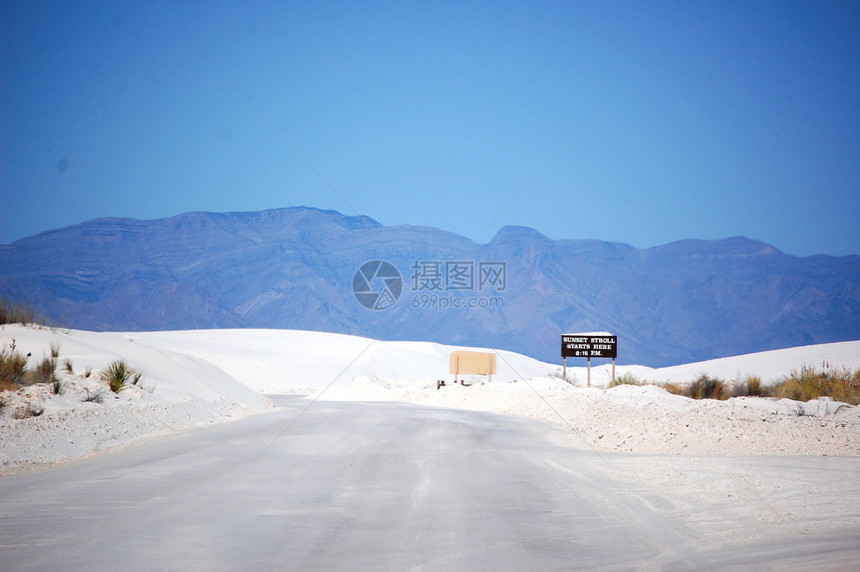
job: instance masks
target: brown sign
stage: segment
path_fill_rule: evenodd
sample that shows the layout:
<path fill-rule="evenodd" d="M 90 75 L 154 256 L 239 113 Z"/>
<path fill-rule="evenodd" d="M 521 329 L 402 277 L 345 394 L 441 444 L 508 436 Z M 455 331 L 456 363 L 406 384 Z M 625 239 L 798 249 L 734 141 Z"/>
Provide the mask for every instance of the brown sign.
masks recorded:
<path fill-rule="evenodd" d="M 617 358 L 617 336 L 612 335 L 574 334 L 566 334 L 562 336 L 561 353 L 562 357 L 605 358 Z"/>
<path fill-rule="evenodd" d="M 464 351 L 455 351 L 450 354 L 450 374 L 465 374 L 492 375 L 496 374 L 496 355 L 491 353 Z"/>

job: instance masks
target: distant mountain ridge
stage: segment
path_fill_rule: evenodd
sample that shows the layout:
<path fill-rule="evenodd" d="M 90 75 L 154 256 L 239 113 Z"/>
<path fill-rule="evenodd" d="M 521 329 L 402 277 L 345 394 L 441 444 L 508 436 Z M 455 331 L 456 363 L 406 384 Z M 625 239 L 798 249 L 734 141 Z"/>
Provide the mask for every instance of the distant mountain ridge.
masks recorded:
<path fill-rule="evenodd" d="M 552 240 L 526 227 L 504 227 L 488 244 L 477 244 L 462 236 L 432 228 L 406 225 L 387 227 L 367 217 L 349 217 L 336 212 L 298 207 L 241 213 L 189 213 L 157 220 L 105 218 L 42 233 L 0 247 L 0 296 L 31 303 L 44 315 L 69 327 L 93 330 L 151 330 L 240 327 L 304 329 L 346 333 L 391 340 L 422 340 L 514 350 L 549 362 L 560 362 L 560 333 L 605 330 L 619 336 L 619 362 L 662 366 L 800 345 L 860 339 L 860 256 L 790 257 L 770 245 L 740 237 L 714 241 L 686 240 L 648 249 L 594 240 Z M 371 259 L 389 261 L 402 275 L 400 298 L 385 310 L 369 310 L 352 295 L 356 270 Z M 451 305 L 457 299 L 477 305 L 472 309 L 439 308 L 443 298 Z M 381 292 L 387 282 L 377 276 L 366 283 Z"/>

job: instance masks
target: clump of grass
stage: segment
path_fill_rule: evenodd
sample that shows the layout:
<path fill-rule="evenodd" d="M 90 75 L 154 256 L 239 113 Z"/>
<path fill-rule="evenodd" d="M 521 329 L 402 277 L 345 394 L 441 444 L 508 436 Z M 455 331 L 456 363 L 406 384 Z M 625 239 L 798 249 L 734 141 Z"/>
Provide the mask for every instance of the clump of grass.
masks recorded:
<path fill-rule="evenodd" d="M 0 351 L 0 390 L 13 390 L 18 388 L 23 382 L 26 371 L 26 366 L 28 357 L 20 353 L 16 348 L 14 338 L 11 345 L 4 344 Z"/>
<path fill-rule="evenodd" d="M 765 389 L 762 385 L 761 377 L 757 375 L 747 375 L 743 381 L 739 385 L 738 391 L 739 395 L 750 396 L 763 396 L 767 393 Z"/>
<path fill-rule="evenodd" d="M 678 384 L 669 382 L 662 382 L 657 385 L 662 388 L 668 392 L 675 395 L 687 396 L 687 392 L 686 388 Z"/>
<path fill-rule="evenodd" d="M 82 402 L 92 402 L 102 404 L 104 397 L 104 392 L 100 390 L 95 392 L 90 392 L 90 390 L 85 388 L 85 395 L 81 398 Z"/>
<path fill-rule="evenodd" d="M 56 359 L 59 357 L 60 345 L 59 343 L 51 342 L 49 345 L 50 350 L 51 358 Z"/>
<path fill-rule="evenodd" d="M 633 385 L 640 386 L 645 385 L 644 381 L 637 378 L 630 372 L 626 372 L 620 376 L 616 376 L 615 379 L 611 380 L 607 387 L 613 387 L 621 385 Z"/>
<path fill-rule="evenodd" d="M 0 300 L 0 324 L 30 324 L 34 323 L 36 314 L 32 308 L 21 303 L 13 302 L 4 298 Z"/>
<path fill-rule="evenodd" d="M 63 363 L 64 368 L 67 373 L 70 374 L 74 374 L 73 363 L 71 359 L 70 358 L 66 358 Z"/>
<path fill-rule="evenodd" d="M 699 378 L 687 385 L 678 384 L 666 382 L 658 385 L 668 392 L 677 395 L 679 395 L 693 399 L 710 399 L 725 400 L 732 396 L 732 391 L 729 385 L 724 381 L 716 378 L 712 378 L 704 374 L 699 377 Z"/>
<path fill-rule="evenodd" d="M 87 366 L 85 369 L 84 376 L 85 378 L 89 378 L 91 376 L 92 372 L 92 366 Z"/>
<path fill-rule="evenodd" d="M 56 370 L 56 361 L 54 358 L 44 357 L 32 371 L 28 372 L 29 383 L 46 383 L 51 384 L 57 381 L 55 370 Z"/>
<path fill-rule="evenodd" d="M 820 371 L 813 367 L 804 365 L 800 371 L 794 370 L 783 380 L 773 387 L 773 396 L 779 398 L 786 398 L 801 401 L 807 401 L 823 397 L 829 397 L 835 400 L 856 405 L 860 404 L 860 368 L 853 372 L 847 368 L 834 368 L 826 366 Z"/>
<path fill-rule="evenodd" d="M 33 402 L 29 402 L 25 408 L 21 408 L 17 410 L 12 414 L 15 419 L 22 419 L 30 417 L 38 417 L 44 413 L 44 407 L 39 403 L 34 404 Z"/>
<path fill-rule="evenodd" d="M 710 399 L 723 400 L 728 399 L 731 395 L 731 389 L 724 381 L 716 378 L 712 378 L 703 374 L 688 387 L 688 397 L 695 399 Z"/>
<path fill-rule="evenodd" d="M 141 378 L 142 374 L 122 360 L 116 360 L 109 365 L 101 374 L 101 379 L 107 383 L 112 392 L 117 393 L 126 388 L 128 384 L 136 385 Z"/>

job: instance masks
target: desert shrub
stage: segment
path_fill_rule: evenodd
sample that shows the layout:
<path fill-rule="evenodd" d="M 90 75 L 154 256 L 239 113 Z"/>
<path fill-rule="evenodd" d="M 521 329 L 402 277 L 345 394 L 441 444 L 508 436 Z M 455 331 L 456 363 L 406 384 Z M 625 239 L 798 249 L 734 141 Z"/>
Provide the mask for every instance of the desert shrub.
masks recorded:
<path fill-rule="evenodd" d="M 74 374 L 73 364 L 71 359 L 67 358 L 68 359 L 65 359 L 63 364 L 64 366 L 65 371 L 70 374 Z"/>
<path fill-rule="evenodd" d="M 728 399 L 731 395 L 731 391 L 728 385 L 722 380 L 716 378 L 712 378 L 703 374 L 696 380 L 689 385 L 687 389 L 687 396 L 696 399 L 714 399 L 723 400 Z"/>
<path fill-rule="evenodd" d="M 804 365 L 800 371 L 794 370 L 784 379 L 773 387 L 773 396 L 779 398 L 786 398 L 801 401 L 807 401 L 825 396 L 840 401 L 856 405 L 860 404 L 860 368 L 853 373 L 847 368 L 835 368 L 825 367 L 820 371 L 813 367 Z"/>
<path fill-rule="evenodd" d="M 26 407 L 18 409 L 13 414 L 14 419 L 22 419 L 30 417 L 38 417 L 44 413 L 44 408 L 41 403 L 37 403 L 29 402 Z"/>
<path fill-rule="evenodd" d="M 90 392 L 90 390 L 85 388 L 85 393 L 81 400 L 83 402 L 92 402 L 102 404 L 104 397 L 104 392 L 100 390 L 94 392 Z"/>
<path fill-rule="evenodd" d="M 695 399 L 714 399 L 725 400 L 732 396 L 732 391 L 729 385 L 722 380 L 710 377 L 703 374 L 696 380 L 686 385 L 679 384 L 668 382 L 657 384 L 669 393 Z"/>
<path fill-rule="evenodd" d="M 28 357 L 17 351 L 14 339 L 11 345 L 4 345 L 0 350 L 0 390 L 10 390 L 15 389 L 22 384 L 25 376 Z"/>
<path fill-rule="evenodd" d="M 774 396 L 778 398 L 786 398 L 801 401 L 807 401 L 811 399 L 815 399 L 824 395 L 826 379 L 823 373 L 816 372 L 815 368 L 804 365 L 800 371 L 794 370 L 783 380 L 774 387 Z"/>
<path fill-rule="evenodd" d="M 748 375 L 745 380 L 746 389 L 747 395 L 760 396 L 764 394 L 763 389 L 761 377 L 756 375 Z"/>
<path fill-rule="evenodd" d="M 32 324 L 35 320 L 35 312 L 31 307 L 4 299 L 0 299 L 0 324 Z"/>
<path fill-rule="evenodd" d="M 675 395 L 679 395 L 687 397 L 687 388 L 675 383 L 668 382 L 665 382 L 658 384 L 658 385 L 668 392 Z"/>
<path fill-rule="evenodd" d="M 615 379 L 611 380 L 608 387 L 614 387 L 620 385 L 634 385 L 638 386 L 645 385 L 645 382 L 636 378 L 633 374 L 629 372 L 625 372 L 622 376 L 616 376 Z"/>
<path fill-rule="evenodd" d="M 127 364 L 122 360 L 116 360 L 109 365 L 101 374 L 101 379 L 107 383 L 112 392 L 117 393 L 123 389 L 129 384 L 136 385 L 141 378 L 142 374 Z"/>
<path fill-rule="evenodd" d="M 735 386 L 734 391 L 734 396 L 766 396 L 768 393 L 767 388 L 763 387 L 761 377 L 757 375 L 747 375 L 742 381 L 738 381 Z"/>
<path fill-rule="evenodd" d="M 28 383 L 53 383 L 57 381 L 57 378 L 55 373 L 56 367 L 56 360 L 53 358 L 45 357 L 32 371 L 28 372 L 27 379 Z"/>
<path fill-rule="evenodd" d="M 49 346 L 52 359 L 56 359 L 59 357 L 60 345 L 60 344 L 52 342 L 51 342 Z"/>

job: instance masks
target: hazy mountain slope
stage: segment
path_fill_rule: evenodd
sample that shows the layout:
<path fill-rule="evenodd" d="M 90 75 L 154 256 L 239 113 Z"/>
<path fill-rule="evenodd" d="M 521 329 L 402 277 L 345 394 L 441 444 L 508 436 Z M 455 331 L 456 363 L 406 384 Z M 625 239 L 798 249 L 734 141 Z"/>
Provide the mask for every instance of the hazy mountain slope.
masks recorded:
<path fill-rule="evenodd" d="M 153 330 L 222 327 L 255 327 L 323 330 L 390 339 L 423 340 L 509 349 L 558 363 L 561 332 L 607 330 L 619 335 L 619 362 L 660 366 L 798 345 L 860 339 L 860 256 L 793 258 L 766 244 L 740 238 L 712 241 L 684 241 L 648 249 L 591 240 L 552 240 L 526 227 L 505 227 L 488 244 L 478 245 L 461 236 L 431 228 L 408 226 L 384 227 L 371 219 L 306 208 L 292 208 L 250 213 L 191 213 L 160 220 L 100 219 L 30 237 L 0 247 L 0 295 L 33 303 L 45 315 L 70 327 L 98 330 Z M 455 262 L 494 262 L 506 263 L 506 287 L 465 290 L 414 290 L 425 274 L 412 269 L 417 262 Z M 403 293 L 389 309 L 372 311 L 359 304 L 352 293 L 354 273 L 365 261 L 389 260 L 403 275 Z M 503 308 L 439 309 L 425 305 L 428 296 L 501 299 Z"/>

